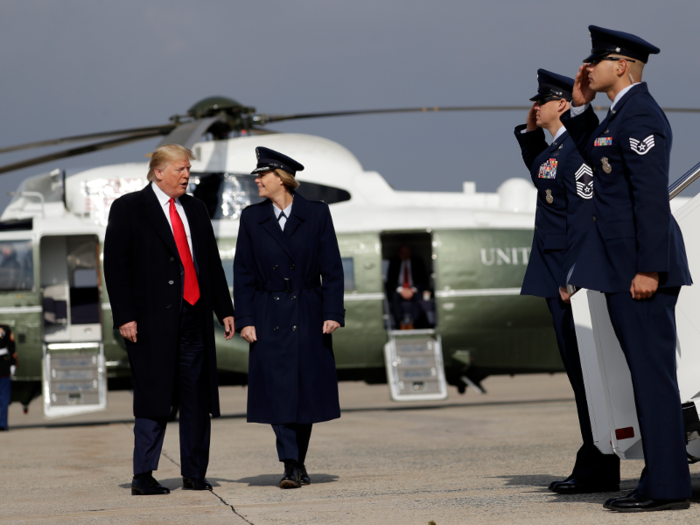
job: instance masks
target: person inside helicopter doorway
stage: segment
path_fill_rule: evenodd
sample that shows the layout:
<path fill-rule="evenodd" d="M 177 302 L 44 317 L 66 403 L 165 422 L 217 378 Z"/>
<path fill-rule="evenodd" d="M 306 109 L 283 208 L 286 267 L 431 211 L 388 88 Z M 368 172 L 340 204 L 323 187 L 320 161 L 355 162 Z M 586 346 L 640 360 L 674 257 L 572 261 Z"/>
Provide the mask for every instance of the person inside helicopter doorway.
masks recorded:
<path fill-rule="evenodd" d="M 234 262 L 234 298 L 237 328 L 244 340 L 250 343 L 247 422 L 271 424 L 275 433 L 279 460 L 284 463 L 284 475 L 279 484 L 280 488 L 297 488 L 311 483 L 305 464 L 313 424 L 339 418 L 340 414 L 336 369 L 332 348 L 332 333 L 344 324 L 344 274 L 338 245 L 328 204 L 305 199 L 295 191 L 299 184 L 295 177 L 296 172 L 305 169 L 300 163 L 271 149 L 258 147 L 255 174 L 260 197 L 267 198 L 262 202 L 248 207 L 242 212 Z"/>

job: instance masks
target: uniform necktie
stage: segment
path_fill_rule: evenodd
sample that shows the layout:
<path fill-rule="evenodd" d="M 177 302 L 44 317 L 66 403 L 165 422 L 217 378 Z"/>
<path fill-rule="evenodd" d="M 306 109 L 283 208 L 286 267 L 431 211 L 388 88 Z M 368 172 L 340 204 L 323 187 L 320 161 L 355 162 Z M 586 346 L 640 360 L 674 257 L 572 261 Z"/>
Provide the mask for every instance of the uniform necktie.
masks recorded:
<path fill-rule="evenodd" d="M 186 235 L 183 223 L 176 209 L 174 199 L 171 198 L 169 212 L 173 230 L 173 234 L 184 270 L 184 288 L 183 297 L 190 305 L 194 305 L 200 297 L 200 291 L 196 273 Z"/>
<path fill-rule="evenodd" d="M 408 263 L 404 263 L 404 268 L 403 287 L 406 288 L 410 288 L 410 281 Z"/>
<path fill-rule="evenodd" d="M 277 219 L 281 229 L 284 231 L 284 227 L 286 223 L 286 216 L 284 212 L 282 211 L 278 217 Z"/>

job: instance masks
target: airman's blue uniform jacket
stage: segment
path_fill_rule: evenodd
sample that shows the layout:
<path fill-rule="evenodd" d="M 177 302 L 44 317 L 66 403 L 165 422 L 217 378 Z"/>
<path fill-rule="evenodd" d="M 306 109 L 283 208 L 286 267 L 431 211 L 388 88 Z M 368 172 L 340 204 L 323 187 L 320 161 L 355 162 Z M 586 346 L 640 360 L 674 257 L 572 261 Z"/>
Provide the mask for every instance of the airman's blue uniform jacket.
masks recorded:
<path fill-rule="evenodd" d="M 574 143 L 566 131 L 548 146 L 542 129 L 524 133 L 525 125 L 515 127 L 515 135 L 520 145 L 524 162 L 538 191 L 534 238 L 528 266 L 520 294 L 551 298 L 559 298 L 559 286 L 565 286 L 568 272 L 577 259 L 582 243 L 589 229 L 593 191 L 593 174 L 590 168 L 585 164 Z"/>
<path fill-rule="evenodd" d="M 659 272 L 659 287 L 675 287 L 692 284 L 681 231 L 671 213 L 668 195 L 670 154 L 672 142 L 672 132 L 666 116 L 648 91 L 646 83 L 639 83 L 626 92 L 605 119 L 600 123 L 590 106 L 583 114 L 573 117 L 567 111 L 561 119 L 584 158 L 592 167 L 596 182 L 596 187 L 593 210 L 588 220 L 592 227 L 582 251 L 584 259 L 575 267 L 569 280 L 574 285 L 609 293 L 629 291 L 632 280 L 638 272 Z"/>

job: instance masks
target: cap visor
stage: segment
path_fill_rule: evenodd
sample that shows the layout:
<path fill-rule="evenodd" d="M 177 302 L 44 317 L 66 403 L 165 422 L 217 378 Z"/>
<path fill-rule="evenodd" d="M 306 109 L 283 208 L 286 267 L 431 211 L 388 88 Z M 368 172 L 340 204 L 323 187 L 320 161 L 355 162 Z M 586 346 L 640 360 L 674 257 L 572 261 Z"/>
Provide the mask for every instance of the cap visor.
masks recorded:
<path fill-rule="evenodd" d="M 530 98 L 529 100 L 535 102 L 547 97 L 548 95 L 540 93 L 538 93 L 538 94 Z"/>
<path fill-rule="evenodd" d="M 258 167 L 251 172 L 251 174 L 255 174 L 268 171 L 274 171 L 275 168 L 270 166 L 261 166 L 263 167 Z"/>
<path fill-rule="evenodd" d="M 600 59 L 608 55 L 610 53 L 593 53 L 583 60 L 584 63 L 588 63 L 594 60 Z"/>

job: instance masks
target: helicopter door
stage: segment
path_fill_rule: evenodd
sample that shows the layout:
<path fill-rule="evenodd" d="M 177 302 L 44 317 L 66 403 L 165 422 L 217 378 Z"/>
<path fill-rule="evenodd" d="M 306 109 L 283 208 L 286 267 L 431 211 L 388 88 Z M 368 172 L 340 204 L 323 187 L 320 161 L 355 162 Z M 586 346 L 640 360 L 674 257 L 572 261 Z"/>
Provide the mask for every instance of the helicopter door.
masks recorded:
<path fill-rule="evenodd" d="M 78 235 L 74 236 L 42 236 L 40 246 L 44 363 L 43 377 L 44 411 L 46 416 L 63 416 L 94 411 L 106 408 L 106 380 L 102 336 L 99 279 L 99 243 L 97 235 Z"/>
<path fill-rule="evenodd" d="M 385 285 L 385 318 L 389 340 L 384 347 L 386 372 L 392 399 L 396 401 L 445 399 L 448 394 L 443 361 L 441 339 L 436 327 L 433 274 L 432 238 L 430 232 L 382 233 L 383 272 Z M 404 288 L 411 290 L 412 295 L 409 300 L 400 292 Z M 405 265 L 404 261 L 410 261 L 410 269 Z"/>

